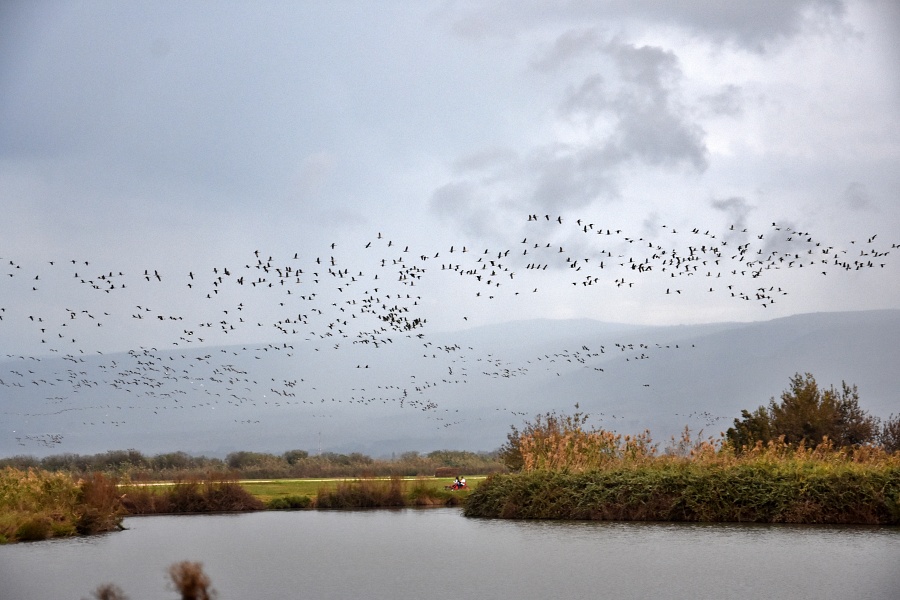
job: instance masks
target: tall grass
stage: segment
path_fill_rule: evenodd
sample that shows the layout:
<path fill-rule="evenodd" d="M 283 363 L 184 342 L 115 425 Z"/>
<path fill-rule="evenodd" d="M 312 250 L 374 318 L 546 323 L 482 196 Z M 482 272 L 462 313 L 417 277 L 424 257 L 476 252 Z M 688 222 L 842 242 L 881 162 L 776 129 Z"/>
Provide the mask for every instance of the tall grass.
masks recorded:
<path fill-rule="evenodd" d="M 523 467 L 521 473 L 491 476 L 466 500 L 466 516 L 513 518 L 753 522 L 900 524 L 900 457 L 875 446 L 836 448 L 827 438 L 814 447 L 787 444 L 781 439 L 736 452 L 721 439 L 692 439 L 688 429 L 661 454 L 647 432 L 633 438 L 599 430 L 584 431 L 576 421 L 563 422 L 563 426 L 544 427 L 522 434 L 518 441 Z"/>
<path fill-rule="evenodd" d="M 33 469 L 21 470 L 7 468 L 0 470 L 0 542 L 27 541 L 79 534 L 89 534 L 112 530 L 120 527 L 123 512 L 114 480 L 110 480 L 99 474 L 84 480 L 77 481 L 67 475 Z"/>
<path fill-rule="evenodd" d="M 468 492 L 453 492 L 436 488 L 424 479 L 418 479 L 408 483 L 396 475 L 387 480 L 367 478 L 340 482 L 333 488 L 323 488 L 319 490 L 315 502 L 315 508 L 326 509 L 380 508 L 415 506 L 457 506 Z"/>
<path fill-rule="evenodd" d="M 122 505 L 129 514 L 138 515 L 172 513 L 235 512 L 261 510 L 265 508 L 265 504 L 248 492 L 232 477 L 222 474 L 208 474 L 204 479 L 192 478 L 176 481 L 174 485 L 160 488 L 156 487 L 132 485 L 123 487 Z"/>

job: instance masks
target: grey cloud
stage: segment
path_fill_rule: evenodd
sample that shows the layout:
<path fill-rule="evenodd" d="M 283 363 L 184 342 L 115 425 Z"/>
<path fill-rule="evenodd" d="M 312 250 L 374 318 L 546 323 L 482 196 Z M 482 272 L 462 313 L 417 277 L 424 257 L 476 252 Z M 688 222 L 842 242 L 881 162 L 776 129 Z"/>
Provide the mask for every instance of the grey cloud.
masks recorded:
<path fill-rule="evenodd" d="M 869 210 L 873 208 L 872 200 L 869 192 L 865 185 L 857 181 L 852 181 L 845 189 L 842 195 L 842 199 L 844 204 L 851 209 L 859 211 L 864 210 Z"/>
<path fill-rule="evenodd" d="M 560 106 L 560 114 L 572 116 L 579 114 L 590 116 L 609 107 L 611 102 L 605 80 L 601 74 L 593 74 L 584 79 L 579 86 L 570 88 L 565 99 Z"/>
<path fill-rule="evenodd" d="M 481 187 L 470 181 L 456 181 L 444 185 L 434 191 L 429 202 L 431 210 L 443 218 L 452 220 L 468 235 L 487 240 L 492 239 L 502 239 L 509 226 L 502 227 L 506 214 L 496 208 L 496 198 L 489 201 Z"/>
<path fill-rule="evenodd" d="M 636 165 L 669 168 L 685 165 L 698 171 L 706 170 L 708 160 L 703 131 L 679 102 L 681 72 L 677 55 L 661 48 L 645 45 L 638 46 L 617 40 L 604 41 L 593 31 L 562 34 L 539 65 L 557 65 L 580 53 L 590 52 L 606 67 L 606 71 L 587 74 L 578 84 L 570 86 L 557 106 L 557 114 L 563 125 L 584 129 L 586 138 L 572 141 L 557 137 L 535 146 L 521 158 L 511 151 L 491 149 L 462 158 L 454 166 L 454 181 L 436 191 L 431 206 L 439 213 L 453 216 L 463 222 L 470 221 L 472 212 L 491 207 L 500 213 L 508 206 L 541 212 L 560 212 L 620 198 L 619 177 L 623 167 Z M 605 123 L 601 131 L 591 131 L 591 126 L 600 119 Z M 471 188 L 478 186 L 478 202 L 473 202 Z"/>
<path fill-rule="evenodd" d="M 596 28 L 570 30 L 557 37 L 552 47 L 541 55 L 532 59 L 531 64 L 532 68 L 539 71 L 554 71 L 564 64 L 580 56 L 593 53 L 604 45 L 605 39 Z"/>
<path fill-rule="evenodd" d="M 430 201 L 432 209 L 439 214 L 446 215 L 453 215 L 463 211 L 468 211 L 473 205 L 474 187 L 471 183 L 464 181 L 447 183 L 435 190 Z"/>
<path fill-rule="evenodd" d="M 699 171 L 703 171 L 707 166 L 707 154 L 703 140 L 703 131 L 700 126 L 689 122 L 675 114 L 649 109 L 637 110 L 622 115 L 615 136 L 615 143 L 622 156 L 633 157 L 646 164 L 672 166 L 686 161 Z"/>
<path fill-rule="evenodd" d="M 604 51 L 614 57 L 619 67 L 621 75 L 624 80 L 637 85 L 646 90 L 654 92 L 653 97 L 661 96 L 666 88 L 672 87 L 674 83 L 681 75 L 677 57 L 673 52 L 654 46 L 645 45 L 639 46 L 614 40 L 605 47 Z"/>
<path fill-rule="evenodd" d="M 800 33 L 809 21 L 823 17 L 842 17 L 846 11 L 844 0 L 759 0 L 739 2 L 725 2 L 714 0 L 687 0 L 671 1 L 649 0 L 581 0 L 558 6 L 552 16 L 559 24 L 576 22 L 599 23 L 640 21 L 668 25 L 675 25 L 719 43 L 732 43 L 755 52 L 764 52 L 782 40 L 788 39 Z M 467 30 L 471 29 L 471 23 L 478 23 L 479 37 L 484 38 L 492 34 L 510 36 L 513 29 L 529 29 L 546 26 L 548 21 L 546 2 L 535 0 L 526 3 L 511 0 L 486 7 L 479 7 L 460 19 L 460 23 L 468 23 Z M 534 64 L 550 68 L 592 43 L 590 28 L 580 28 L 580 32 L 562 40 L 554 52 Z"/>
<path fill-rule="evenodd" d="M 578 87 L 571 90 L 560 106 L 560 111 L 563 115 L 597 117 L 604 113 L 614 118 L 616 123 L 610 139 L 602 143 L 606 148 L 601 154 L 612 161 L 612 166 L 625 160 L 636 160 L 652 165 L 674 165 L 684 161 L 701 171 L 707 167 L 707 153 L 703 139 L 704 133 L 700 126 L 690 121 L 688 114 L 677 102 L 678 85 L 681 75 L 678 60 L 674 53 L 652 46 L 640 46 L 615 41 L 602 45 L 601 53 L 612 58 L 619 81 L 617 86 L 607 83 L 601 74 L 591 74 Z"/>
<path fill-rule="evenodd" d="M 763 52 L 779 40 L 789 38 L 800 33 L 806 21 L 821 14 L 841 16 L 846 12 L 843 0 L 758 0 L 747 2 L 721 2 L 705 0 L 692 0 L 677 2 L 656 2 L 652 0 L 640 0 L 633 2 L 621 1 L 612 3 L 619 5 L 621 11 L 630 9 L 637 16 L 642 16 L 661 22 L 676 23 L 686 28 L 709 37 L 716 41 L 731 41 L 752 51 Z"/>
<path fill-rule="evenodd" d="M 618 197 L 618 188 L 613 179 L 612 167 L 618 162 L 610 153 L 610 147 L 591 147 L 574 149 L 570 147 L 558 146 L 542 148 L 531 157 L 529 170 L 534 174 L 532 186 L 531 205 L 534 209 L 561 210 L 585 206 L 593 202 Z"/>
<path fill-rule="evenodd" d="M 712 200 L 710 204 L 714 209 L 724 212 L 729 217 L 729 226 L 733 226 L 737 236 L 740 237 L 740 233 L 747 227 L 747 222 L 749 215 L 752 211 L 753 207 L 745 198 L 738 196 L 733 196 L 728 198 Z"/>
<path fill-rule="evenodd" d="M 719 92 L 705 96 L 700 99 L 701 104 L 712 114 L 715 115 L 734 117 L 740 116 L 744 110 L 744 102 L 743 91 L 741 87 L 733 84 L 729 84 L 722 87 Z"/>

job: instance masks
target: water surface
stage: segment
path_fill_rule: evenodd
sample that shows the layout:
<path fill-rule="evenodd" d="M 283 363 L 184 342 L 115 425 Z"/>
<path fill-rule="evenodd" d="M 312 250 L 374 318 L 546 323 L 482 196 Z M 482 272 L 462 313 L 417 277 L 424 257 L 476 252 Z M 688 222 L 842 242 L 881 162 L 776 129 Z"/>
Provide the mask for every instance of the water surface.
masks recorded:
<path fill-rule="evenodd" d="M 459 590 L 479 598 L 544 599 L 548 598 L 683 599 L 717 598 L 863 599 L 900 599 L 900 531 L 896 528 L 576 522 L 528 522 L 466 519 L 455 509 L 342 512 L 310 511 L 217 515 L 137 517 L 125 519 L 127 531 L 97 536 L 0 547 L 0 600 L 86 599 L 100 583 L 115 582 L 134 600 L 152 600 L 178 597 L 168 586 L 167 567 L 180 560 L 202 561 L 221 599 L 418 599 L 442 596 Z"/>

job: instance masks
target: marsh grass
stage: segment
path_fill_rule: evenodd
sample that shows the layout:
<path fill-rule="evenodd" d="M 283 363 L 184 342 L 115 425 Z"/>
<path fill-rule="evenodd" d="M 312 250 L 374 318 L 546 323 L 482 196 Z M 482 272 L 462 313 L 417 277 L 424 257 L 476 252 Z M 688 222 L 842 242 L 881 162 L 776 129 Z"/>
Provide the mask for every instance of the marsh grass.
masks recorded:
<path fill-rule="evenodd" d="M 89 534 L 112 530 L 120 527 L 123 512 L 114 481 L 98 474 L 84 480 L 77 481 L 65 474 L 48 472 L 35 469 L 20 470 L 12 468 L 0 469 L 0 542 L 30 541 L 81 534 Z"/>
<path fill-rule="evenodd" d="M 233 512 L 260 510 L 265 509 L 265 504 L 242 487 L 234 478 L 224 474 L 208 474 L 205 479 L 193 478 L 176 481 L 172 485 L 159 487 L 133 485 L 122 487 L 122 504 L 130 515 L 177 513 Z"/>
<path fill-rule="evenodd" d="M 334 489 L 323 490 L 318 493 L 316 504 L 317 508 L 330 509 L 392 507 L 400 507 L 405 506 L 405 500 L 403 494 L 403 483 L 400 477 L 394 476 L 387 480 L 366 478 L 349 481 L 339 481 Z"/>
<path fill-rule="evenodd" d="M 427 478 L 417 478 L 413 480 L 406 480 L 396 476 L 387 479 L 366 478 L 353 480 L 340 481 L 334 486 L 319 490 L 314 506 L 321 509 L 338 509 L 421 506 L 455 506 L 460 504 L 468 493 L 467 491 L 450 492 L 444 489 L 444 481 Z"/>
<path fill-rule="evenodd" d="M 740 522 L 900 524 L 900 457 L 875 446 L 836 448 L 827 438 L 814 447 L 787 444 L 781 439 L 735 451 L 721 440 L 707 439 L 694 440 L 686 429 L 678 440 L 673 439 L 664 453 L 659 454 L 648 433 L 633 437 L 604 432 L 556 427 L 524 435 L 518 440 L 524 469 L 518 474 L 490 476 L 466 501 L 465 515 L 508 518 Z"/>

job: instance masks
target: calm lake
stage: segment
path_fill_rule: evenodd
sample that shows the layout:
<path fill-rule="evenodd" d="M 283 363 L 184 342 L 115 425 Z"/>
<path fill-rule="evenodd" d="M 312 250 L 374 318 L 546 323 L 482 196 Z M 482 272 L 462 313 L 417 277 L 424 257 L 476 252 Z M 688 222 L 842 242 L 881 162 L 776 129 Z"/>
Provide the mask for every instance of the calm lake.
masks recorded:
<path fill-rule="evenodd" d="M 166 571 L 169 565 L 180 560 L 201 561 L 221 600 L 346 599 L 416 599 L 462 595 L 479 598 L 530 599 L 563 598 L 657 599 L 749 598 L 891 600 L 900 599 L 900 528 L 568 522 L 517 522 L 466 519 L 458 509 L 405 509 L 346 512 L 308 511 L 222 515 L 138 517 L 125 519 L 127 531 L 86 538 L 0 546 L 0 600 L 52 600 L 89 598 L 100 583 L 116 582 L 132 600 L 155 600 L 179 597 L 169 586 Z"/>

